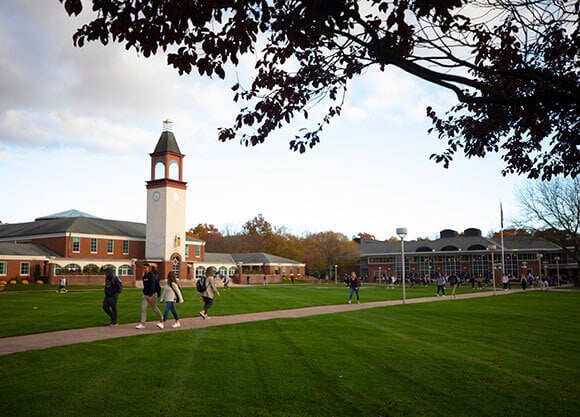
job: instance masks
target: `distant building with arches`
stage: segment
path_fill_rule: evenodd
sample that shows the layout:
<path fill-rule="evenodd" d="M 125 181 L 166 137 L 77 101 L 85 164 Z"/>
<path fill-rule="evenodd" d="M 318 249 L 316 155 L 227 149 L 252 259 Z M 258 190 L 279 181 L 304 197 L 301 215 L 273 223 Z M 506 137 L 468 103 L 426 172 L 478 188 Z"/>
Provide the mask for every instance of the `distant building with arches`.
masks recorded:
<path fill-rule="evenodd" d="M 558 246 L 542 238 L 534 236 L 504 237 L 503 241 L 499 238 L 491 238 L 482 236 L 481 230 L 476 228 L 468 228 L 461 234 L 451 229 L 441 230 L 439 239 L 428 241 L 405 241 L 405 274 L 407 279 L 414 278 L 419 280 L 432 279 L 442 274 L 447 276 L 453 274 L 467 280 L 475 277 L 490 282 L 493 276 L 498 284 L 505 273 L 514 279 L 518 279 L 522 276 L 547 277 L 577 277 L 578 265 L 575 260 L 569 253 Z M 360 275 L 368 278 L 368 282 L 379 281 L 392 276 L 401 279 L 402 269 L 402 251 L 401 242 L 381 241 L 358 238 L 354 241 L 358 244 L 361 255 L 358 267 Z"/>

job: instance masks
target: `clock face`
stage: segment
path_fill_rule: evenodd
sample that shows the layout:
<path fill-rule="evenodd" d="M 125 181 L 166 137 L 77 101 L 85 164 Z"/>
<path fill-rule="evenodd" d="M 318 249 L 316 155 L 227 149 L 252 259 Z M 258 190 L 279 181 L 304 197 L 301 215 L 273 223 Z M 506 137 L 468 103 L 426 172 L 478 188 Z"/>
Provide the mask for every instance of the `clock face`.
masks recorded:
<path fill-rule="evenodd" d="M 154 192 L 153 195 L 153 199 L 156 201 L 158 201 L 160 197 L 160 196 L 159 192 Z"/>
<path fill-rule="evenodd" d="M 179 201 L 180 197 L 179 193 L 178 192 L 174 192 L 173 197 L 174 201 L 177 201 L 175 202 Z"/>

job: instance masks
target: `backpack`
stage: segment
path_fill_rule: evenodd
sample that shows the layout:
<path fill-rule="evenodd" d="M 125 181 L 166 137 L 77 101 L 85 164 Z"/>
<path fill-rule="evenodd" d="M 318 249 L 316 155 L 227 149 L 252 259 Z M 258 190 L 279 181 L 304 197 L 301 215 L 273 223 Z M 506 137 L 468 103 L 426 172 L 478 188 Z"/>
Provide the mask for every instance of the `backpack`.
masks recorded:
<path fill-rule="evenodd" d="M 121 293 L 122 293 L 123 289 L 123 285 L 121 280 L 117 275 L 115 278 L 118 284 L 119 289 L 118 292 Z"/>
<path fill-rule="evenodd" d="M 196 283 L 196 288 L 198 292 L 205 292 L 207 288 L 206 285 L 206 277 L 201 277 L 203 278 L 198 279 Z"/>

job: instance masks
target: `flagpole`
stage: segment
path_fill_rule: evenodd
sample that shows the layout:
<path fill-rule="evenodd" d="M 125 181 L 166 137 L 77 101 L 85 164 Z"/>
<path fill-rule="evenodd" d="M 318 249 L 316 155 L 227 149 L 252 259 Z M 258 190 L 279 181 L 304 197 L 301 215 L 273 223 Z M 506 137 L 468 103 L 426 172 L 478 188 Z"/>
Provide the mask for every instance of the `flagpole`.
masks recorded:
<path fill-rule="evenodd" d="M 503 223 L 503 209 L 501 201 L 500 202 L 500 208 L 501 222 L 500 237 L 501 241 L 502 265 L 502 273 L 503 274 L 508 275 L 507 274 L 505 270 L 505 251 L 504 244 Z M 502 276 L 502 280 L 503 279 L 503 275 Z"/>

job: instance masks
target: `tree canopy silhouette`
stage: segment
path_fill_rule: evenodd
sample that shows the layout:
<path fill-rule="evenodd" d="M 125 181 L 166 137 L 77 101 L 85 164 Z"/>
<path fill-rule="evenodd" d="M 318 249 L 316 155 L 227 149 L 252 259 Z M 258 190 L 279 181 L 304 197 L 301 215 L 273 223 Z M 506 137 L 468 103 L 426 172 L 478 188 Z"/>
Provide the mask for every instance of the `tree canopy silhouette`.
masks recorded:
<path fill-rule="evenodd" d="M 238 65 L 243 54 L 256 54 L 255 76 L 249 86 L 233 85 L 233 100 L 246 102 L 231 127 L 219 128 L 219 139 L 225 141 L 237 138 L 247 146 L 264 142 L 273 131 L 287 125 L 296 117 L 307 118 L 313 104 L 327 101 L 329 105 L 321 119 L 308 129 L 301 129 L 289 143 L 291 150 L 303 152 L 319 143 L 322 131 L 332 118 L 340 115 L 349 82 L 373 66 L 383 70 L 390 65 L 454 93 L 458 102 L 442 115 L 429 106 L 426 112 L 433 125 L 429 130 L 447 142 L 444 151 L 430 157 L 447 167 L 458 151 L 471 158 L 498 152 L 504 161 L 503 174 L 524 174 L 531 178 L 549 179 L 558 174 L 575 177 L 580 169 L 580 135 L 579 30 L 580 0 L 191 0 L 60 0 L 69 15 L 81 14 L 84 3 L 92 3 L 93 20 L 79 28 L 73 37 L 75 46 L 81 47 L 90 41 L 117 42 L 146 56 L 164 52 L 168 62 L 182 74 L 196 70 L 202 75 L 224 78 L 231 67 Z"/>

